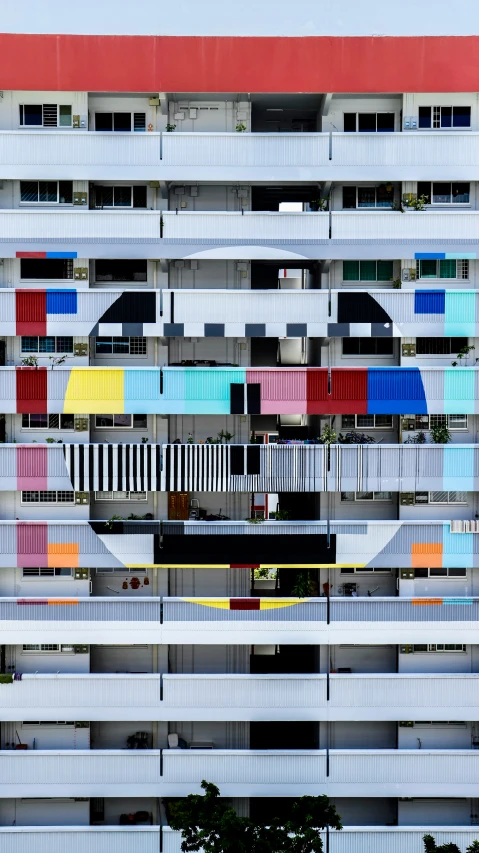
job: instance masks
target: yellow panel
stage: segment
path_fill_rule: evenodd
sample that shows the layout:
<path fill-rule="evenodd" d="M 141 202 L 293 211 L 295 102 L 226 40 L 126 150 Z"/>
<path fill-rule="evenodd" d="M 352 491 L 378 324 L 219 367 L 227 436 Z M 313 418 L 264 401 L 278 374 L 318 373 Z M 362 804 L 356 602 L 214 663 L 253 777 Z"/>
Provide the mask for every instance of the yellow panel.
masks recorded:
<path fill-rule="evenodd" d="M 182 597 L 182 600 L 191 603 L 215 608 L 220 609 L 230 609 L 230 599 L 224 599 L 220 598 L 216 599 L 200 598 L 195 599 L 193 598 L 186 598 Z"/>
<path fill-rule="evenodd" d="M 90 414 L 113 413 L 124 413 L 124 369 L 78 369 L 72 368 L 64 401 L 64 413 L 74 414 L 80 411 Z"/>
<path fill-rule="evenodd" d="M 260 610 L 265 610 L 281 608 L 289 607 L 297 604 L 309 601 L 309 598 L 298 598 L 296 599 L 283 600 L 265 599 L 260 599 Z"/>

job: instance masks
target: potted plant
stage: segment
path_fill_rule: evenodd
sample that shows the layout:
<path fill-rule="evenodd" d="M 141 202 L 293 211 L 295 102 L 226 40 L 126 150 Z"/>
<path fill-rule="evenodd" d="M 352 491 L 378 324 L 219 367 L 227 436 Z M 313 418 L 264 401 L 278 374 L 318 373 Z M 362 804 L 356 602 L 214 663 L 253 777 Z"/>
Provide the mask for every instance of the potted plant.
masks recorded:
<path fill-rule="evenodd" d="M 238 122 L 236 125 L 236 132 L 241 133 L 241 132 L 245 132 L 247 129 L 247 127 L 245 123 L 243 122 Z"/>
<path fill-rule="evenodd" d="M 169 132 L 173 132 L 176 128 L 177 125 L 175 124 L 167 123 L 166 127 L 166 131 Z"/>

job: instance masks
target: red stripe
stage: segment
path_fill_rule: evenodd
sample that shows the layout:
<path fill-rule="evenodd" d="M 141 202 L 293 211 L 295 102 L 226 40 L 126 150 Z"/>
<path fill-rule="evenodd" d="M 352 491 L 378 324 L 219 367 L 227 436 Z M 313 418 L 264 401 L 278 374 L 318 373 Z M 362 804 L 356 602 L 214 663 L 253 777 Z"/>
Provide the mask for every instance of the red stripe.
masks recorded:
<path fill-rule="evenodd" d="M 46 335 L 46 290 L 22 290 L 18 289 L 15 291 L 16 305 L 16 335 Z"/>
<path fill-rule="evenodd" d="M 345 92 L 477 92 L 479 76 L 479 36 L 344 37 L 324 36 L 302 37 L 195 37 L 173 36 L 111 36 L 12 34 L 0 34 L 0 75 L 3 89 L 135 92 Z"/>
<path fill-rule="evenodd" d="M 46 257 L 46 252 L 16 252 L 16 258 L 36 258 L 45 259 Z"/>
<path fill-rule="evenodd" d="M 368 404 L 367 400 L 368 372 L 367 368 L 332 368 L 331 375 L 331 398 L 330 411 L 334 413 L 349 414 L 366 414 Z"/>
<path fill-rule="evenodd" d="M 254 598 L 238 599 L 230 598 L 230 610 L 243 611 L 250 610 L 259 611 L 260 609 L 260 598 Z"/>
<path fill-rule="evenodd" d="M 16 368 L 16 391 L 17 413 L 47 413 L 47 368 L 24 367 L 22 368 Z"/>

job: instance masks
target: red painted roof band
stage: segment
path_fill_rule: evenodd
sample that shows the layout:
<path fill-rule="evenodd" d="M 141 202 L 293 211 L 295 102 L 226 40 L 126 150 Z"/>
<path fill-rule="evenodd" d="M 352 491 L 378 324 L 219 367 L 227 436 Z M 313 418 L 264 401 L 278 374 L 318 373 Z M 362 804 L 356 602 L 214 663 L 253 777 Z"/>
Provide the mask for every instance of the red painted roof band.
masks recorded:
<path fill-rule="evenodd" d="M 0 34 L 0 79 L 3 90 L 28 90 L 128 92 L 342 92 L 346 93 L 389 92 L 479 92 L 479 36 L 363 37 L 220 37 Z"/>

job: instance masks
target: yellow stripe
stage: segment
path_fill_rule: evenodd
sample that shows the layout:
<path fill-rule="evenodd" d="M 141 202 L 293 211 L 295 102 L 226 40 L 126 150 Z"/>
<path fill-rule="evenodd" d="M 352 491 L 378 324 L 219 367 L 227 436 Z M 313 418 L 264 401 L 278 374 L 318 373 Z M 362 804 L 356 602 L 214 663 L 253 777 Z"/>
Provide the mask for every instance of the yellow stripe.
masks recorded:
<path fill-rule="evenodd" d="M 304 598 L 298 598 L 296 599 L 285 599 L 281 600 L 267 599 L 260 599 L 260 610 L 265 610 L 281 608 L 289 607 L 301 603 L 306 602 L 310 599 Z"/>
<path fill-rule="evenodd" d="M 201 598 L 184 598 L 183 596 L 182 600 L 190 603 L 202 605 L 219 609 L 223 609 L 230 610 L 230 599 L 219 598 L 215 599 Z"/>
<path fill-rule="evenodd" d="M 74 414 L 80 411 L 90 414 L 100 414 L 105 412 L 124 413 L 124 369 L 84 369 L 72 368 L 70 375 L 64 401 L 64 413 Z"/>

